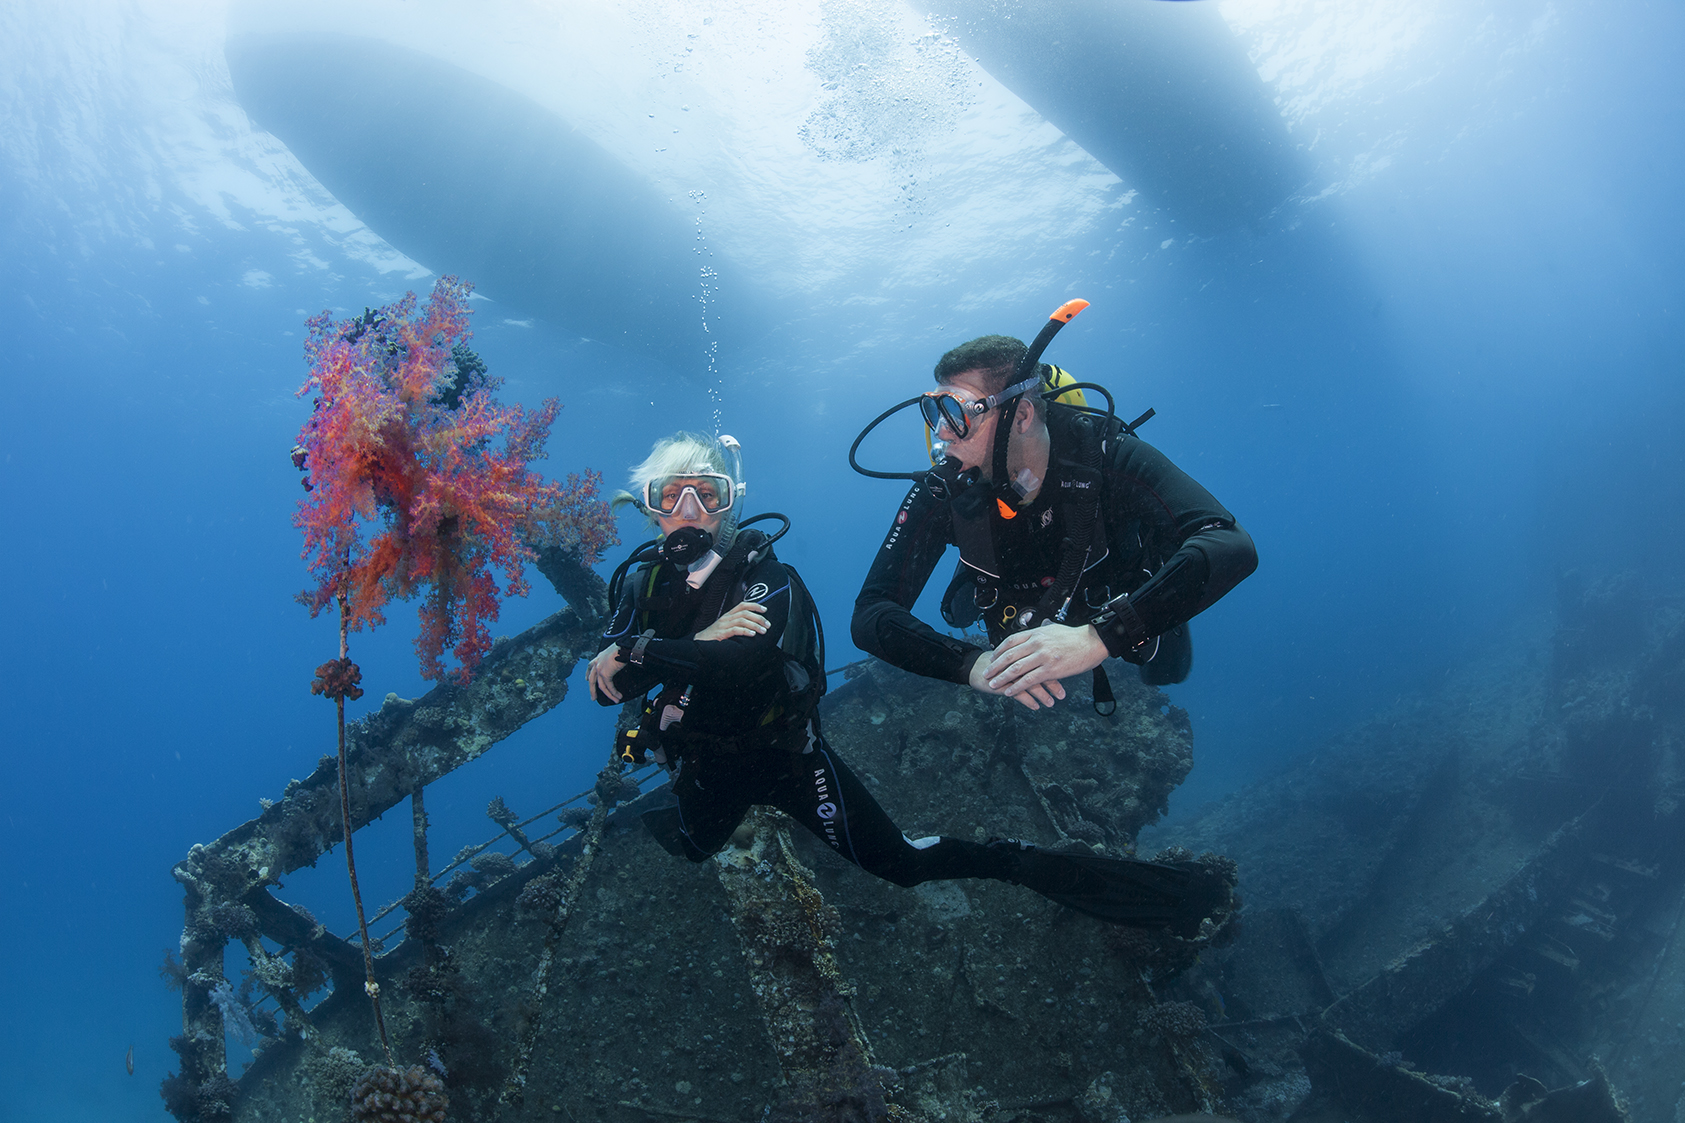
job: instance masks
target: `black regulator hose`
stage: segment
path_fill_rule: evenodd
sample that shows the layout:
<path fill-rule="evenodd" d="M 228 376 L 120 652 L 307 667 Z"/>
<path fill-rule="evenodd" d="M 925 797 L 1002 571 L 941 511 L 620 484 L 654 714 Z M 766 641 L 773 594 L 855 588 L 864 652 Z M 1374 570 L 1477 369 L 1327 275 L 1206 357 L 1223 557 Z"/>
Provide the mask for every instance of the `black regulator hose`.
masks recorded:
<path fill-rule="evenodd" d="M 640 562 L 653 560 L 659 556 L 660 539 L 652 539 L 637 546 L 626 559 L 617 566 L 609 580 L 607 588 L 609 611 L 609 618 L 611 622 L 616 614 L 627 574 L 632 567 Z"/>
<path fill-rule="evenodd" d="M 1115 418 L 1115 402 L 1111 393 L 1106 387 L 1094 382 L 1071 382 L 1059 385 L 1043 392 L 1044 400 L 1056 401 L 1061 396 L 1077 390 L 1097 392 L 1105 398 L 1108 404 L 1105 411 L 1093 406 L 1064 403 L 1066 407 L 1096 417 Z"/>
<path fill-rule="evenodd" d="M 929 469 L 925 469 L 917 472 L 885 472 L 864 468 L 858 462 L 856 456 L 857 450 L 869 434 L 890 417 L 904 409 L 919 402 L 921 394 L 899 403 L 882 412 L 865 427 L 857 436 L 851 446 L 848 455 L 848 461 L 851 468 L 859 474 L 872 478 L 883 479 L 906 480 L 917 482 L 923 481 Z"/>
<path fill-rule="evenodd" d="M 769 511 L 741 520 L 738 525 L 739 530 L 768 519 L 776 519 L 781 521 L 782 525 L 776 532 L 769 536 L 760 548 L 764 549 L 772 545 L 786 534 L 791 529 L 791 520 L 782 513 Z"/>

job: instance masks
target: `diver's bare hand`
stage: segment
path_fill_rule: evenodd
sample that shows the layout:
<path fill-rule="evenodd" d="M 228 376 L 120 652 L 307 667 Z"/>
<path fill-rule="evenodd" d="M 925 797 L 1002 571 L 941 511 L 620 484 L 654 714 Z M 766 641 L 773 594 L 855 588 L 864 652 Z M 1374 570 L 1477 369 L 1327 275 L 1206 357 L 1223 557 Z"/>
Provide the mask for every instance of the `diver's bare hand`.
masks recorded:
<path fill-rule="evenodd" d="M 613 677 L 627 665 L 617 646 L 611 645 L 593 657 L 588 667 L 588 683 L 593 700 L 600 701 L 605 698 L 618 704 L 624 700 L 622 694 L 613 685 Z"/>
<path fill-rule="evenodd" d="M 1051 624 L 1012 634 L 999 645 L 982 673 L 990 689 L 1012 698 L 1044 688 L 1064 698 L 1064 689 L 1058 680 L 1090 670 L 1106 659 L 1108 652 L 1097 631 L 1087 624 L 1079 627 Z"/>
<path fill-rule="evenodd" d="M 768 629 L 765 606 L 753 601 L 743 601 L 695 635 L 696 640 L 721 640 L 737 636 L 748 636 L 764 634 Z"/>
<path fill-rule="evenodd" d="M 1051 707 L 1057 698 L 1064 698 L 1063 686 L 1055 680 L 1050 687 L 1038 685 L 1011 697 L 1030 710 L 1039 710 L 1043 705 Z M 994 695 L 1005 695 L 1004 691 L 990 686 L 985 672 L 993 657 L 993 652 L 985 651 L 978 656 L 969 673 L 969 686 L 983 693 Z"/>

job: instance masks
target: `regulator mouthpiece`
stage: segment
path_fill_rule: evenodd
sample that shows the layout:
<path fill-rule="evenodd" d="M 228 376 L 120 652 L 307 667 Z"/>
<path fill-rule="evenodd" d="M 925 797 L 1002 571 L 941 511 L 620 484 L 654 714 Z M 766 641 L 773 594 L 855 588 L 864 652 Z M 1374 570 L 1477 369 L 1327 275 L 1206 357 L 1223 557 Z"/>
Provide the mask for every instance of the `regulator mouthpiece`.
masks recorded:
<path fill-rule="evenodd" d="M 680 566 L 688 566 L 701 559 L 714 545 L 713 535 L 704 528 L 687 526 L 675 530 L 665 538 L 658 549 L 660 556 L 665 560 Z"/>

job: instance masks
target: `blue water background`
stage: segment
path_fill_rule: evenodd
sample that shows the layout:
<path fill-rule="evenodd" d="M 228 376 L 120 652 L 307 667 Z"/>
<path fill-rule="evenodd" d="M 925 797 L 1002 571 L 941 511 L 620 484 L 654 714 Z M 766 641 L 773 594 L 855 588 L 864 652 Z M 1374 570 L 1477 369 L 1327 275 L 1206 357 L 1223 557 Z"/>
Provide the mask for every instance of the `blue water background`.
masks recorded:
<path fill-rule="evenodd" d="M 1410 690 L 1428 689 L 1550 609 L 1560 572 L 1637 570 L 1677 580 L 1685 539 L 1685 395 L 1680 344 L 1685 11 L 1673 3 L 1494 5 L 1504 18 L 1550 17 L 1540 45 L 1511 63 L 1479 143 L 1456 142 L 1464 105 L 1423 102 L 1410 123 L 1432 139 L 1336 199 L 1296 204 L 1267 229 L 1169 247 L 1134 228 L 1106 244 L 1048 248 L 1059 285 L 958 311 L 864 349 L 873 314 L 837 291 L 794 330 L 777 325 L 752 354 L 720 356 L 721 387 L 482 303 L 474 342 L 512 401 L 562 397 L 547 469 L 601 468 L 614 483 L 657 435 L 679 426 L 711 428 L 715 409 L 745 445 L 752 509 L 784 510 L 797 524 L 781 554 L 801 567 L 821 601 L 834 667 L 857 657 L 846 635 L 852 599 L 901 491 L 847 472 L 847 442 L 878 409 L 921 388 L 942 349 L 986 331 L 1027 335 L 1069 294 L 1094 301 L 1048 357 L 1119 392 L 1121 412 L 1159 411 L 1143 434 L 1213 491 L 1256 537 L 1262 561 L 1257 575 L 1195 623 L 1195 674 L 1169 694 L 1193 713 L 1197 767 L 1172 807 L 1184 814 Z M 354 313 L 415 286 L 353 262 L 300 272 L 273 231 L 184 221 L 165 198 L 151 246 L 79 232 L 68 200 L 16 167 L 0 171 L 0 298 L 6 311 L 0 462 L 7 531 L 0 561 L 5 784 L 0 796 L 0 1120 L 164 1119 L 156 1084 L 175 1063 L 164 1042 L 179 1029 L 179 1006 L 156 972 L 183 919 L 172 863 L 250 816 L 332 748 L 332 708 L 307 693 L 312 668 L 333 653 L 333 630 L 291 600 L 306 581 L 291 515 L 301 491 L 287 454 L 303 417 L 302 310 Z M 431 792 L 435 861 L 492 832 L 481 810 L 494 793 L 524 812 L 583 789 L 606 755 L 609 720 L 582 693 Z M 371 697 L 419 695 L 412 612 L 399 605 L 385 629 L 353 639 Z M 408 876 L 407 815 L 393 813 L 360 846 L 370 901 L 396 897 Z M 337 852 L 287 887 L 342 933 L 351 918 Z M 499 632 L 512 634 L 560 607 L 540 577 L 530 600 L 509 604 Z M 911 436 L 875 447 L 911 466 L 920 454 Z M 273 276 L 267 288 L 239 283 L 253 269 Z"/>

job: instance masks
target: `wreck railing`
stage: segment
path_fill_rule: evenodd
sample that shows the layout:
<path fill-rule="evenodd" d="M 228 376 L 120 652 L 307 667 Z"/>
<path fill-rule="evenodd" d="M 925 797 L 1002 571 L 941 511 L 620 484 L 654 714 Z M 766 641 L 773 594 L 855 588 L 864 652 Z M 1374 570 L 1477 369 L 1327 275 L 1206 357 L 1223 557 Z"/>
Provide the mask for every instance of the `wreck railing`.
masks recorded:
<path fill-rule="evenodd" d="M 255 977 L 286 1019 L 281 1033 L 296 1032 L 309 1024 L 302 1002 L 329 980 L 335 989 L 359 990 L 365 980 L 358 943 L 332 934 L 305 910 L 278 899 L 271 890 L 284 875 L 313 864 L 342 839 L 336 759 L 325 754 L 308 777 L 288 783 L 277 803 L 265 802 L 263 813 L 208 844 L 196 844 L 171 872 L 186 892 L 180 967 L 184 1032 L 170 1043 L 180 1057 L 180 1073 L 165 1080 L 165 1103 L 180 1120 L 217 1120 L 230 1116 L 236 1089 L 227 1072 L 226 1038 L 229 1018 L 248 1021 L 251 1010 L 239 1004 L 225 974 L 224 953 L 231 940 L 245 946 Z M 424 788 L 477 758 L 567 697 L 569 677 L 579 660 L 595 654 L 607 603 L 605 582 L 569 555 L 549 549 L 538 563 L 570 606 L 514 637 L 499 640 L 466 685 L 443 684 L 414 700 L 388 695 L 380 709 L 347 726 L 347 775 L 353 831 L 363 828 L 408 797 L 414 804 L 419 890 L 451 877 L 460 891 L 442 894 L 447 903 L 516 871 L 513 858 L 473 865 L 506 838 L 536 859 L 554 852 L 551 841 L 586 825 L 586 802 L 612 803 L 635 796 L 641 777 L 624 777 L 607 768 L 594 788 L 521 820 L 497 798 L 487 812 L 503 829 L 496 837 L 464 848 L 436 874 L 427 868 Z M 527 828 L 559 812 L 559 826 L 534 837 Z M 412 898 L 409 894 L 376 913 L 376 922 L 390 916 Z M 263 947 L 265 937 L 282 948 L 277 955 Z"/>
<path fill-rule="evenodd" d="M 589 808 L 605 797 L 601 783 L 523 819 L 516 817 L 498 796 L 487 807 L 487 817 L 505 827 L 501 832 L 484 841 L 462 847 L 449 863 L 426 876 L 430 885 L 445 885 L 447 899 L 462 900 L 469 892 L 487 888 L 519 867 L 514 858 L 492 848 L 507 838 L 515 842 L 518 850 L 527 852 L 529 860 L 550 861 L 556 848 L 551 841 L 584 830 L 590 816 Z M 636 797 L 644 783 L 666 779 L 654 764 L 619 777 L 619 789 L 608 802 L 627 802 Z M 407 893 L 384 906 L 368 919 L 371 927 L 406 906 L 410 897 Z M 401 923 L 382 934 L 371 934 L 377 956 L 384 953 L 391 938 L 404 927 Z M 524 828 L 556 815 L 558 825 L 542 834 L 530 837 Z M 505 862 L 487 862 L 483 867 L 474 863 L 483 855 L 504 858 Z M 346 937 L 347 944 L 355 948 L 361 940 L 355 932 Z M 472 870 L 480 876 L 469 875 L 464 867 Z"/>

